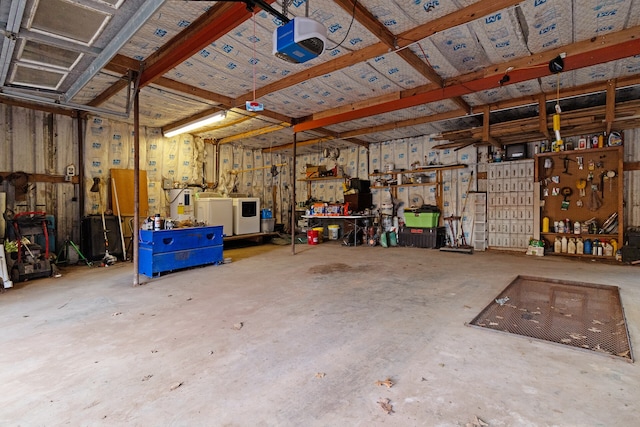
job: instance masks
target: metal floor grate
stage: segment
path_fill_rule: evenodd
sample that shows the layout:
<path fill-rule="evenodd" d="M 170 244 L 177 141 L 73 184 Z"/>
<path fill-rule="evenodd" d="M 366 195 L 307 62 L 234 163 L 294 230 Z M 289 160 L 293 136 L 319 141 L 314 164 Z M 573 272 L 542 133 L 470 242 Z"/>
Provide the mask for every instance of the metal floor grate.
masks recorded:
<path fill-rule="evenodd" d="M 471 321 L 470 325 L 501 331 L 597 352 L 623 358 L 628 361 L 633 361 L 630 343 L 618 287 L 614 286 L 593 284 L 523 276 L 517 276 L 482 312 Z"/>

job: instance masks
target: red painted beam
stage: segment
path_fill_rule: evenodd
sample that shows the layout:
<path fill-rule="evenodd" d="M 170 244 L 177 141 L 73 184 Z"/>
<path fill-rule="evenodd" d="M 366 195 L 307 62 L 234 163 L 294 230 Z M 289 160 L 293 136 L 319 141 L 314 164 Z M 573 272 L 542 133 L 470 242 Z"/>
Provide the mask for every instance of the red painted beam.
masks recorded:
<path fill-rule="evenodd" d="M 419 105 L 443 100 L 495 88 L 500 87 L 499 78 L 494 75 L 464 83 L 460 83 L 429 91 L 408 97 L 318 119 L 300 123 L 293 126 L 294 132 L 300 132 L 344 122 L 412 107 Z M 565 70 L 569 71 L 625 58 L 640 54 L 640 39 L 635 39 L 610 46 L 565 57 Z M 548 61 L 522 69 L 517 69 L 509 72 L 510 80 L 507 84 L 513 84 L 552 75 L 548 68 Z"/>
<path fill-rule="evenodd" d="M 140 80 L 140 88 L 149 84 L 156 78 L 163 75 L 188 59 L 203 49 L 211 43 L 226 34 L 239 25 L 251 18 L 252 13 L 247 10 L 245 3 L 240 2 L 232 4 L 218 17 L 195 31 L 183 40 L 173 49 L 165 55 L 161 55 L 158 59 L 143 70 Z M 270 4 L 276 0 L 264 0 Z M 188 26 L 185 31 L 189 31 Z"/>

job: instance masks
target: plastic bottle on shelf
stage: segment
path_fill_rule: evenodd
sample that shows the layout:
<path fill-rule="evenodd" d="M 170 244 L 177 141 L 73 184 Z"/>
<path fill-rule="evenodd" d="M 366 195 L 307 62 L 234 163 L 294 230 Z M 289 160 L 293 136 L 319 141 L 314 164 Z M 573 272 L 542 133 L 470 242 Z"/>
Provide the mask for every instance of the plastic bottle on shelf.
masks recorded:
<path fill-rule="evenodd" d="M 557 233 L 565 233 L 565 224 L 563 220 L 560 220 L 558 224 L 558 228 Z"/>
<path fill-rule="evenodd" d="M 542 232 L 544 233 L 548 233 L 549 231 L 549 224 L 550 222 L 549 217 L 544 216 L 542 223 Z"/>
<path fill-rule="evenodd" d="M 592 253 L 592 242 L 590 239 L 586 239 L 585 241 L 584 239 L 583 252 L 584 254 L 591 255 Z"/>
<path fill-rule="evenodd" d="M 561 239 L 561 252 L 563 253 L 567 253 L 568 251 L 568 241 L 566 236 L 563 236 Z"/>
<path fill-rule="evenodd" d="M 584 254 L 584 244 L 582 238 L 577 238 L 576 247 L 576 253 L 579 254 Z"/>
<path fill-rule="evenodd" d="M 598 249 L 600 246 L 600 242 L 598 239 L 594 239 L 592 245 L 592 250 L 591 254 L 595 256 L 598 256 L 599 249 Z"/>
<path fill-rule="evenodd" d="M 613 254 L 616 254 L 618 250 L 618 243 L 616 239 L 612 239 L 611 238 L 610 243 L 612 247 L 612 250 Z"/>
<path fill-rule="evenodd" d="M 603 252 L 603 256 L 612 257 L 614 253 L 613 250 L 613 246 L 608 242 L 604 244 Z"/>
<path fill-rule="evenodd" d="M 576 249 L 577 251 L 576 244 L 576 239 L 574 238 L 570 238 L 568 244 L 567 249 L 568 247 L 567 252 L 569 254 L 576 254 Z"/>
<path fill-rule="evenodd" d="M 581 234 L 581 225 L 579 221 L 575 221 L 574 223 L 573 232 L 575 234 Z"/>
<path fill-rule="evenodd" d="M 557 236 L 555 237 L 554 246 L 554 253 L 561 253 L 561 250 L 562 246 L 560 238 Z"/>

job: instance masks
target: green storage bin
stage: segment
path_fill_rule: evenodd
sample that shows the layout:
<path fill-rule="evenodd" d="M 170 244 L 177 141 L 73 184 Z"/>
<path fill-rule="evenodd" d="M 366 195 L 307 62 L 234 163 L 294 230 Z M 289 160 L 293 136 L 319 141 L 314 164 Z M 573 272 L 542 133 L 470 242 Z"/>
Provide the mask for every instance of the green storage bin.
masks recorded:
<path fill-rule="evenodd" d="M 420 228 L 433 228 L 438 226 L 439 213 L 428 212 L 416 212 L 409 210 L 405 210 L 405 224 L 407 227 Z"/>

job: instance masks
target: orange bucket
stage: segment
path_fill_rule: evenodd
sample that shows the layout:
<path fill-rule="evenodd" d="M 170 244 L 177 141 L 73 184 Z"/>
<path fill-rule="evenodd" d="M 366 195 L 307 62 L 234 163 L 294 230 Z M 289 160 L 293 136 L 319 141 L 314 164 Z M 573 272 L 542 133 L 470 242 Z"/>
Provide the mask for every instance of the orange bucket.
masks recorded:
<path fill-rule="evenodd" d="M 317 245 L 318 243 L 318 231 L 312 229 L 307 231 L 307 243 L 310 245 Z"/>

